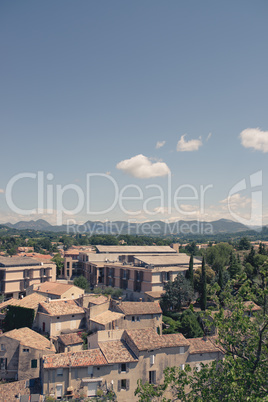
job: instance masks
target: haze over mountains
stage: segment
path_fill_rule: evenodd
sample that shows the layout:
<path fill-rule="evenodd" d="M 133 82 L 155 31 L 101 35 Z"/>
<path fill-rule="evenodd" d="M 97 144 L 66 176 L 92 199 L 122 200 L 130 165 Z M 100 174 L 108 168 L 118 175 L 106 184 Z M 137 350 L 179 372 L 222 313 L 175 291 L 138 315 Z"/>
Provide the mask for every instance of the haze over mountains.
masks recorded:
<path fill-rule="evenodd" d="M 190 233 L 199 234 L 207 234 L 230 233 L 242 232 L 252 229 L 240 223 L 225 219 L 221 219 L 213 222 L 185 221 L 180 220 L 172 223 L 168 223 L 161 221 L 155 221 L 139 223 L 130 223 L 126 221 L 109 221 L 105 222 L 97 221 L 88 221 L 81 225 L 74 225 L 70 226 L 64 225 L 58 226 L 49 224 L 46 220 L 38 219 L 40 220 L 20 221 L 14 224 L 8 223 L 4 225 L 8 227 L 19 230 L 29 230 L 55 232 L 82 233 L 99 234 L 127 234 L 150 235 L 173 235 Z"/>

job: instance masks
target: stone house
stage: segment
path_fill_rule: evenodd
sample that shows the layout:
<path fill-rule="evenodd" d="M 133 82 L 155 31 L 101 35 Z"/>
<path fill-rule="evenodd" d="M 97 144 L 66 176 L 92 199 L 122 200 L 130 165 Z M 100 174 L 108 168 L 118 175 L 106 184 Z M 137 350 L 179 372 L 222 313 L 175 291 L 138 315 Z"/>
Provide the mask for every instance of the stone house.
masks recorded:
<path fill-rule="evenodd" d="M 82 351 L 83 349 L 83 340 L 79 333 L 75 332 L 76 333 L 63 334 L 58 336 L 56 343 L 56 346 L 57 352 L 61 353 L 72 352 Z"/>
<path fill-rule="evenodd" d="M 49 335 L 54 338 L 63 333 L 77 332 L 77 330 L 85 328 L 86 324 L 85 313 L 84 309 L 80 306 L 79 306 L 75 300 L 51 300 L 47 299 L 47 301 L 40 303 L 36 319 L 36 323 L 38 330 Z"/>
<path fill-rule="evenodd" d="M 65 283 L 57 282 L 53 281 L 55 282 L 47 282 L 35 285 L 27 289 L 27 294 L 29 294 L 35 292 L 45 297 L 47 297 L 51 299 L 51 300 L 58 299 L 76 299 L 80 297 L 84 294 L 84 290 L 74 285 Z"/>
<path fill-rule="evenodd" d="M 5 379 L 26 380 L 24 379 L 36 378 L 40 376 L 40 363 L 44 354 L 55 354 L 55 348 L 48 339 L 26 327 L 25 328 L 15 329 L 0 335 L 0 378 Z"/>

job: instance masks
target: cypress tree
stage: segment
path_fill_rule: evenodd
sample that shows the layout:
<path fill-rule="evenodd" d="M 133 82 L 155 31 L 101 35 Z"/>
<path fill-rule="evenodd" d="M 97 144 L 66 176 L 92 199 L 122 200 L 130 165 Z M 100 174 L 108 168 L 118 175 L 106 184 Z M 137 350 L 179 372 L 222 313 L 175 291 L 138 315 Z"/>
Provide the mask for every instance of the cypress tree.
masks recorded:
<path fill-rule="evenodd" d="M 203 256 L 202 265 L 201 282 L 201 289 L 200 302 L 201 310 L 205 311 L 206 310 L 207 302 L 207 286 L 206 275 L 205 264 L 205 260 Z"/>
<path fill-rule="evenodd" d="M 187 272 L 187 278 L 189 281 L 193 289 L 194 285 L 194 280 L 193 263 L 193 255 L 192 253 L 190 259 L 189 264 L 189 268 Z"/>
<path fill-rule="evenodd" d="M 220 265 L 218 275 L 218 284 L 221 290 L 223 289 L 223 269 L 222 265 Z"/>

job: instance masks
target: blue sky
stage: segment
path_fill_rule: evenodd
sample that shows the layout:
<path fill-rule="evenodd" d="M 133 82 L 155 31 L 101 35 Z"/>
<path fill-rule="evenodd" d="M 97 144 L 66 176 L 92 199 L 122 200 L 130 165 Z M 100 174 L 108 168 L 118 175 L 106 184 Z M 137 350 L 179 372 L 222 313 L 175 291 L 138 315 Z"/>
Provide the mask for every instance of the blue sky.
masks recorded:
<path fill-rule="evenodd" d="M 252 192 L 249 187 L 249 176 L 262 170 L 262 185 L 263 207 L 255 205 L 258 216 L 263 215 L 263 223 L 268 223 L 267 205 L 268 100 L 268 48 L 267 1 L 157 1 L 90 1 L 48 0 L 41 2 L 3 0 L 0 5 L 1 87 L 0 108 L 1 112 L 0 127 L 1 139 L 0 222 L 43 218 L 55 224 L 55 212 L 60 206 L 58 188 L 68 185 L 80 187 L 86 200 L 86 174 L 105 173 L 116 182 L 120 191 L 127 185 L 133 186 L 123 193 L 132 197 L 143 191 L 143 199 L 125 201 L 125 212 L 120 208 L 118 199 L 110 212 L 103 213 L 115 200 L 112 183 L 106 178 L 96 176 L 90 187 L 91 209 L 79 208 L 79 212 L 63 216 L 64 222 L 69 216 L 80 222 L 88 220 L 123 219 L 135 216 L 137 220 L 192 218 L 211 220 L 222 218 L 235 218 L 229 214 L 227 198 L 232 187 L 242 180 L 246 180 L 247 188 L 231 197 L 231 209 L 252 224 L 257 223 L 250 218 Z M 47 184 L 54 188 L 49 211 L 45 200 L 43 211 L 27 215 L 13 211 L 7 199 L 7 185 L 14 176 L 24 172 L 34 174 L 44 172 L 44 197 L 47 197 Z M 12 188 L 12 200 L 21 209 L 37 208 L 37 180 L 24 178 L 17 181 Z M 144 202 L 154 194 L 146 186 L 155 184 L 162 187 L 165 201 L 150 200 L 150 214 L 144 213 Z M 173 197 L 176 190 L 185 183 L 198 192 L 198 200 L 190 200 L 193 190 L 183 190 L 180 211 L 174 206 Z M 75 190 L 66 190 L 62 197 L 65 208 L 71 210 L 77 205 L 78 197 Z M 200 215 L 200 185 L 211 185 L 205 196 L 205 211 Z M 168 171 L 172 182 L 170 208 L 168 212 Z M 45 180 L 48 173 L 53 173 L 53 180 Z M 157 141 L 166 143 L 156 149 Z M 191 215 L 184 216 L 182 210 L 189 211 Z"/>

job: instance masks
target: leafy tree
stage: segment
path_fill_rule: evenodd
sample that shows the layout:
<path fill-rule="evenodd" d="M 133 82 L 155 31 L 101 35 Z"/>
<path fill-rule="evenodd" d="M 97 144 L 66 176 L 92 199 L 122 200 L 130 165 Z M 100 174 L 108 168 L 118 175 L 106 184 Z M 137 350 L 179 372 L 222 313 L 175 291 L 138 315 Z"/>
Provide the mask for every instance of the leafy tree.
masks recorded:
<path fill-rule="evenodd" d="M 194 241 L 190 243 L 185 246 L 185 249 L 187 253 L 193 255 L 197 255 L 199 254 L 199 250 L 196 245 L 196 242 Z"/>
<path fill-rule="evenodd" d="M 202 265 L 201 283 L 201 284 L 200 305 L 202 310 L 206 310 L 207 302 L 207 285 L 206 274 L 205 263 L 205 259 L 203 256 Z"/>
<path fill-rule="evenodd" d="M 242 237 L 239 242 L 238 247 L 239 250 L 249 250 L 250 248 L 250 242 L 247 237 Z"/>
<path fill-rule="evenodd" d="M 236 258 L 234 253 L 232 253 L 230 257 L 230 263 L 228 271 L 231 279 L 235 278 L 240 272 L 242 267 L 241 266 L 238 262 Z"/>
<path fill-rule="evenodd" d="M 266 255 L 267 253 L 265 247 L 265 245 L 264 244 L 260 242 L 259 247 L 258 253 L 262 255 Z"/>
<path fill-rule="evenodd" d="M 194 290 L 200 293 L 201 291 L 201 283 L 202 273 L 202 269 L 201 267 L 194 271 Z M 213 283 L 215 279 L 215 272 L 207 265 L 205 265 L 206 274 L 207 284 L 213 284 Z"/>
<path fill-rule="evenodd" d="M 59 253 L 57 253 L 52 259 L 56 264 L 57 272 L 57 276 L 58 276 L 63 268 L 64 264 L 64 257 L 63 259 Z"/>
<path fill-rule="evenodd" d="M 250 250 L 250 253 L 246 256 L 245 261 L 245 263 L 250 263 L 254 268 L 254 260 L 255 254 L 256 254 L 253 245 Z"/>
<path fill-rule="evenodd" d="M 169 328 L 164 328 L 163 331 L 164 334 L 171 334 L 176 333 L 180 331 L 180 322 L 173 319 L 173 318 L 164 315 L 163 317 L 163 321 L 165 325 Z"/>
<path fill-rule="evenodd" d="M 189 309 L 187 309 L 181 314 L 179 330 L 186 338 L 194 338 L 203 336 L 203 332 L 197 319 L 196 314 Z"/>
<path fill-rule="evenodd" d="M 179 273 L 173 282 L 169 281 L 165 283 L 164 288 L 165 292 L 162 296 L 161 300 L 161 304 L 163 311 L 176 310 L 180 310 L 182 306 L 190 302 L 193 298 L 193 290 L 191 286 L 189 281 L 182 275 Z"/>
<path fill-rule="evenodd" d="M 219 265 L 224 267 L 228 265 L 230 260 L 230 256 L 233 251 L 233 247 L 230 244 L 222 242 L 218 244 L 217 244 L 212 247 L 207 248 L 206 253 L 206 262 L 211 266 L 214 271 L 218 272 Z"/>
<path fill-rule="evenodd" d="M 3 326 L 5 332 L 10 330 L 17 329 L 24 327 L 32 328 L 35 313 L 33 309 L 16 306 L 9 305 L 8 307 L 7 305 L 7 311 Z"/>
<path fill-rule="evenodd" d="M 87 280 L 84 276 L 80 275 L 82 276 L 78 276 L 80 277 L 74 279 L 74 285 L 82 289 L 87 290 L 89 286 L 89 284 Z"/>
<path fill-rule="evenodd" d="M 219 269 L 218 274 L 218 281 L 217 281 L 220 288 L 222 290 L 224 286 L 223 281 L 223 269 L 222 265 Z"/>

